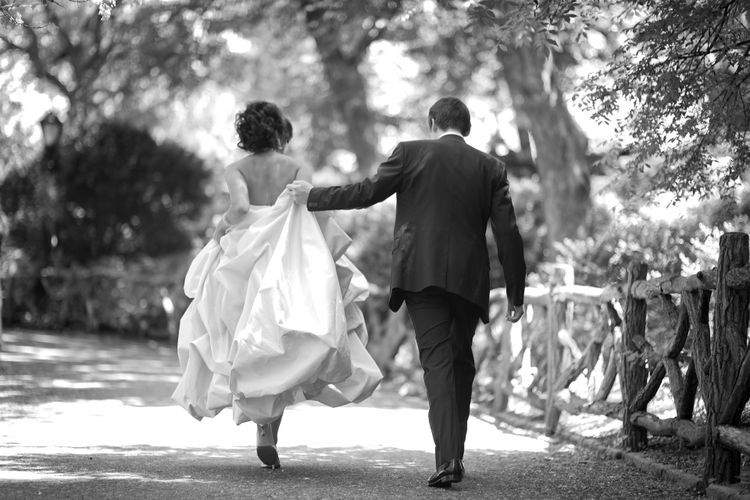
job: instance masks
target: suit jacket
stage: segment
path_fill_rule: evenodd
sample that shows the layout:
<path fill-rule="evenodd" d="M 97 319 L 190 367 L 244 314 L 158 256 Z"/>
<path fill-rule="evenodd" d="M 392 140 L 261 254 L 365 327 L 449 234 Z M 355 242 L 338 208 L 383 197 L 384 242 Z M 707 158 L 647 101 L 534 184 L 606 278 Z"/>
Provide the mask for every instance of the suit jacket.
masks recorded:
<path fill-rule="evenodd" d="M 376 175 L 363 181 L 343 186 L 312 188 L 306 205 L 310 211 L 364 208 L 384 200 L 393 194 L 397 193 L 397 204 L 391 272 L 391 292 L 389 306 L 394 312 L 401 306 L 406 291 L 417 292 L 431 286 L 456 294 L 477 305 L 481 311 L 480 317 L 486 323 L 488 319 L 489 285 L 489 259 L 485 234 L 488 220 L 491 224 L 506 282 L 508 301 L 514 305 L 522 305 L 524 298 L 526 269 L 521 238 L 517 226 L 505 168 L 502 162 L 466 144 L 459 135 L 446 135 L 436 140 L 420 140 L 399 143 L 389 158 L 379 166 Z"/>

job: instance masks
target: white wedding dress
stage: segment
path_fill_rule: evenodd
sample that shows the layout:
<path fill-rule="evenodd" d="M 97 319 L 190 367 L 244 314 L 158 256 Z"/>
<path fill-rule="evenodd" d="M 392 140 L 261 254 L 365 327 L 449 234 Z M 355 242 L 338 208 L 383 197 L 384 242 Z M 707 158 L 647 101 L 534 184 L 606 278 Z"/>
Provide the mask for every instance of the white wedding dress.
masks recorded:
<path fill-rule="evenodd" d="M 172 398 L 196 418 L 213 417 L 225 408 L 232 406 L 234 421 L 238 424 L 251 420 L 259 424 L 269 423 L 281 415 L 285 407 L 304 400 L 315 400 L 330 406 L 359 402 L 370 396 L 382 379 L 382 374 L 366 350 L 367 332 L 363 316 L 357 304 L 368 296 L 368 282 L 344 254 L 351 240 L 329 215 L 312 213 L 293 202 L 289 194 L 284 191 L 272 206 L 252 206 L 245 218 L 217 242 L 213 240 L 202 249 L 192 262 L 185 279 L 184 292 L 193 300 L 181 320 L 179 329 L 178 352 L 182 376 Z"/>

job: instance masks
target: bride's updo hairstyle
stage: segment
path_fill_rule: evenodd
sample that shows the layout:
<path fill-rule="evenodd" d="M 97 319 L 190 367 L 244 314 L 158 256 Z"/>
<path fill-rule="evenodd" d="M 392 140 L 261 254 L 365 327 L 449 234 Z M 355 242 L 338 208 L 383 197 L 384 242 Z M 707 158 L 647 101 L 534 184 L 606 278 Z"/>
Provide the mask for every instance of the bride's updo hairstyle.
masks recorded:
<path fill-rule="evenodd" d="M 235 120 L 235 128 L 239 137 L 238 147 L 251 153 L 259 153 L 267 151 L 280 149 L 279 134 L 284 128 L 284 119 L 282 113 L 275 104 L 264 101 L 256 101 L 247 104 L 244 110 L 237 113 Z"/>

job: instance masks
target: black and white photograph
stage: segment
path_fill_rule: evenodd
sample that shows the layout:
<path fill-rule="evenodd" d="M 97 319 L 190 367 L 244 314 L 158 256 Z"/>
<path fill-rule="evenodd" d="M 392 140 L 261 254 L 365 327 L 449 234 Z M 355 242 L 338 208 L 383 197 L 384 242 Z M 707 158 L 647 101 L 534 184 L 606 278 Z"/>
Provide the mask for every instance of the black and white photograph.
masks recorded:
<path fill-rule="evenodd" d="M 0 499 L 613 499 L 750 498 L 750 2 L 733 0 L 0 0 Z"/>

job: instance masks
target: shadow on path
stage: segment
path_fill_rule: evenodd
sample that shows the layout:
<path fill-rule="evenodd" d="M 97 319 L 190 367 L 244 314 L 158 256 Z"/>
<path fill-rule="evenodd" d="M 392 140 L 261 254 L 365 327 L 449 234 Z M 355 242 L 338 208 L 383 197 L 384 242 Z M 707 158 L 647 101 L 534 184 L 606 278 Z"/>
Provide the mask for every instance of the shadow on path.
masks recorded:
<path fill-rule="evenodd" d="M 307 403 L 290 408 L 285 415 L 280 437 L 281 471 L 262 469 L 254 453 L 254 425 L 234 426 L 228 413 L 198 423 L 169 399 L 179 374 L 174 349 L 163 344 L 141 343 L 106 337 L 13 331 L 4 333 L 6 343 L 0 361 L 0 498 L 177 498 L 184 500 L 203 498 L 511 498 L 685 498 L 691 495 L 617 461 L 599 459 L 587 452 L 522 431 L 500 430 L 473 417 L 470 423 L 466 457 L 467 479 L 448 491 L 426 488 L 426 480 L 434 466 L 424 401 L 401 398 L 386 387 L 364 404 L 334 409 Z"/>

